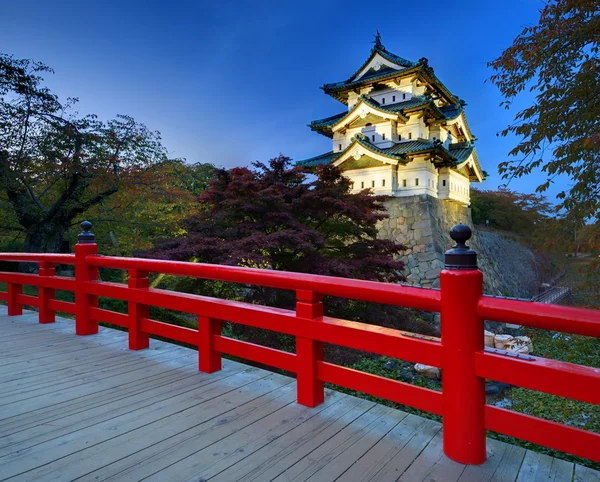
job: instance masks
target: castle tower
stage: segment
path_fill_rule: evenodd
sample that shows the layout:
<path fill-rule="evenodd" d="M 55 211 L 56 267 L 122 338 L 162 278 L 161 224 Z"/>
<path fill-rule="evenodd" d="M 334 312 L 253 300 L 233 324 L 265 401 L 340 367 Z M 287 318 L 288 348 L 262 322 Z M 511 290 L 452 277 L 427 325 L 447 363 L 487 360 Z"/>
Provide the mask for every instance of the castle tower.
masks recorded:
<path fill-rule="evenodd" d="M 380 222 L 378 236 L 398 242 L 408 247 L 400 258 L 405 262 L 407 281 L 419 286 L 434 287 L 439 286 L 439 273 L 444 265 L 442 253 L 452 245 L 448 232 L 453 225 L 460 222 L 472 225 L 470 211 L 470 182 L 482 182 L 486 174 L 480 167 L 474 145 L 475 139 L 467 123 L 464 108 L 466 103 L 453 94 L 436 76 L 425 58 L 414 63 L 385 50 L 378 33 L 368 58 L 351 77 L 344 81 L 321 86 L 324 92 L 344 104 L 346 109 L 336 115 L 311 122 L 309 128 L 332 139 L 332 151 L 297 163 L 309 167 L 331 163 L 339 167 L 351 181 L 354 193 L 369 188 L 376 194 L 391 196 L 384 204 L 390 217 Z M 500 292 L 499 275 L 488 261 L 476 231 L 470 243 L 480 254 L 480 265 L 486 274 L 487 292 Z"/>
<path fill-rule="evenodd" d="M 301 161 L 297 164 L 309 167 L 329 163 L 339 166 L 350 180 L 354 191 L 371 188 L 374 193 L 402 197 L 426 195 L 442 200 L 449 200 L 468 207 L 470 200 L 470 182 L 481 182 L 486 177 L 479 164 L 474 145 L 475 138 L 468 127 L 464 110 L 465 102 L 450 92 L 435 75 L 426 58 L 412 62 L 386 51 L 378 32 L 370 56 L 348 80 L 321 86 L 324 92 L 347 106 L 346 110 L 336 115 L 311 122 L 309 128 L 332 139 L 332 150 L 321 155 Z"/>

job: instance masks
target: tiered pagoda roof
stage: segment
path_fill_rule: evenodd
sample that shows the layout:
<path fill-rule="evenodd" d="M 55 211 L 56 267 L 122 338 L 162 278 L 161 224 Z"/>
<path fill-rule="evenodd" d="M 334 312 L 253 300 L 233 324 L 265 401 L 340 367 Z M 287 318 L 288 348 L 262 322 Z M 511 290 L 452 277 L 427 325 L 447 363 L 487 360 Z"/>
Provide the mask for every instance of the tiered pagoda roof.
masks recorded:
<path fill-rule="evenodd" d="M 450 144 L 447 148 L 439 141 L 434 141 L 427 139 L 418 139 L 400 143 L 388 148 L 380 148 L 371 143 L 366 136 L 357 135 L 346 149 L 338 152 L 329 152 L 298 162 L 297 165 L 305 167 L 312 167 L 332 163 L 337 164 L 348 158 L 345 168 L 369 167 L 364 163 L 368 163 L 371 157 L 390 164 L 408 164 L 415 155 L 431 154 L 435 164 L 439 167 L 451 167 L 464 173 L 472 181 L 482 181 L 482 171 L 472 144 L 466 142 Z M 359 162 L 349 159 L 349 155 L 358 145 L 368 152 L 365 160 Z M 472 154 L 476 168 L 471 168 L 465 164 Z"/>
<path fill-rule="evenodd" d="M 424 57 L 415 63 L 385 50 L 378 33 L 369 56 L 353 75 L 344 81 L 326 84 L 321 87 L 324 92 L 348 106 L 345 111 L 329 117 L 313 121 L 309 125 L 310 129 L 332 139 L 347 135 L 347 131 L 391 121 L 393 126 L 414 125 L 414 115 L 423 120 L 426 127 L 443 126 L 453 137 L 444 144 L 438 139 L 412 138 L 395 140 L 389 139 L 386 143 L 389 147 L 379 147 L 366 136 L 361 134 L 354 135 L 345 149 L 331 151 L 297 163 L 302 166 L 309 167 L 330 163 L 341 165 L 344 170 L 374 166 L 378 163 L 407 164 L 416 156 L 425 154 L 438 167 L 449 167 L 460 172 L 472 181 L 482 181 L 485 175 L 479 165 L 473 144 L 476 138 L 471 133 L 464 114 L 465 102 L 453 94 L 436 76 Z M 376 99 L 371 96 L 386 89 L 402 93 L 409 97 L 401 102 L 385 103 L 385 98 Z M 418 87 L 418 95 L 412 93 L 406 94 L 407 84 Z"/>
<path fill-rule="evenodd" d="M 365 96 L 360 96 L 359 100 L 352 109 L 324 119 L 315 120 L 308 125 L 312 130 L 331 138 L 333 137 L 333 127 L 345 118 L 351 119 L 353 115 L 361 105 L 365 104 L 369 106 L 383 114 L 388 113 L 397 114 L 403 117 L 405 122 L 410 113 L 423 110 L 429 121 L 447 121 L 455 119 L 463 112 L 463 107 L 464 103 L 460 103 L 438 107 L 431 96 L 415 96 L 408 100 L 398 103 L 381 105 L 376 101 Z"/>

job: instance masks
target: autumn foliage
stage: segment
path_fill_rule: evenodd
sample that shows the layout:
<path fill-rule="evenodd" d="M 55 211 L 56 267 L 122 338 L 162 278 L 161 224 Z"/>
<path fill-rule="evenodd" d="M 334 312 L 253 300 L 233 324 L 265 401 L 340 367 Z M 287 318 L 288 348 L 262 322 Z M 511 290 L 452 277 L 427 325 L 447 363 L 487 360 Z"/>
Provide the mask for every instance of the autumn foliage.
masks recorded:
<path fill-rule="evenodd" d="M 383 198 L 379 196 L 372 196 L 368 190 L 356 194 L 350 193 L 350 183 L 336 167 L 323 165 L 310 175 L 299 167 L 293 167 L 289 158 L 280 155 L 267 164 L 255 163 L 252 168 L 240 167 L 229 170 L 217 170 L 215 178 L 199 198 L 200 208 L 182 223 L 187 234 L 178 238 L 163 241 L 145 255 L 165 259 L 186 260 L 365 279 L 387 281 L 402 281 L 403 263 L 393 258 L 405 248 L 391 241 L 377 239 L 377 222 L 387 216 L 381 203 Z"/>

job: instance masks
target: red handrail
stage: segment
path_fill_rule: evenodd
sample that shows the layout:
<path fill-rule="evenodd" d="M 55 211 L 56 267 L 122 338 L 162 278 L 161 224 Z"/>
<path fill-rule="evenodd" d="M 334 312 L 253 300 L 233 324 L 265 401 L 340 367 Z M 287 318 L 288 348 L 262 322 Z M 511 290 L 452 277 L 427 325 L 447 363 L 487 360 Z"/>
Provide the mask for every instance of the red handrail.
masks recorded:
<path fill-rule="evenodd" d="M 590 336 L 600 337 L 600 311 L 482 296 L 482 273 L 476 269 L 447 269 L 440 273 L 441 291 L 393 284 L 269 270 L 171 261 L 99 256 L 92 235 L 85 233 L 76 246 L 76 255 L 0 253 L 0 261 L 39 262 L 40 274 L 0 273 L 0 282 L 7 282 L 8 291 L 0 294 L 0 300 L 8 301 L 8 315 L 21 315 L 23 305 L 38 306 L 40 323 L 53 322 L 56 311 L 75 314 L 75 332 L 80 335 L 96 334 L 99 320 L 128 328 L 130 349 L 147 349 L 150 335 L 156 335 L 198 347 L 200 371 L 211 372 L 221 369 L 221 354 L 228 354 L 296 373 L 299 403 L 314 407 L 322 402 L 325 382 L 342 386 L 441 415 L 444 423 L 444 452 L 460 463 L 482 463 L 485 459 L 485 429 L 492 430 L 600 462 L 600 434 L 582 430 L 491 406 L 485 404 L 484 380 L 488 378 L 589 403 L 600 404 L 600 369 L 531 356 L 518 358 L 484 350 L 482 320 L 486 319 Z M 322 298 L 326 295 L 441 312 L 442 338 L 416 337 L 408 332 L 323 316 Z M 297 301 L 296 311 L 149 288 L 149 272 L 256 285 L 296 291 Z M 328 363 L 323 360 L 324 342 L 443 368 L 443 391 L 438 392 Z M 223 320 L 280 332 L 296 337 L 296 353 L 290 353 L 225 337 L 220 333 Z M 199 328 L 191 329 L 149 319 L 149 305 L 196 314 Z M 129 272 L 128 284 L 98 281 L 98 268 L 123 269 Z M 98 307 L 99 296 L 128 301 L 128 314 L 118 313 Z M 75 279 L 55 276 L 55 264 L 75 264 Z M 55 300 L 55 289 L 75 292 L 75 303 Z M 23 295 L 22 285 L 38 286 L 38 297 Z"/>

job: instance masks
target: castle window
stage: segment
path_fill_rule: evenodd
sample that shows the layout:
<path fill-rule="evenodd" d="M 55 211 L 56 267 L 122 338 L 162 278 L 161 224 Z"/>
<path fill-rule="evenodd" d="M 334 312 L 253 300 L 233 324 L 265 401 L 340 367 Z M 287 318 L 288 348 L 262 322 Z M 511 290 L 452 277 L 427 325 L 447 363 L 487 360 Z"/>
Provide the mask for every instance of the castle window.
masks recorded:
<path fill-rule="evenodd" d="M 393 103 L 394 101 L 395 103 L 396 98 L 394 95 L 392 98 Z"/>
<path fill-rule="evenodd" d="M 383 133 L 382 136 L 382 140 L 385 140 L 386 136 L 385 138 L 385 133 Z"/>
<path fill-rule="evenodd" d="M 412 132 L 409 132 L 408 135 L 408 139 L 412 139 Z"/>
<path fill-rule="evenodd" d="M 415 186 L 419 186 L 419 178 L 416 178 L 415 181 Z"/>
<path fill-rule="evenodd" d="M 404 101 L 406 99 L 406 95 L 404 92 L 402 96 L 403 98 Z"/>
<path fill-rule="evenodd" d="M 442 184 L 445 188 L 446 184 L 446 180 L 443 180 L 442 183 Z"/>
<path fill-rule="evenodd" d="M 385 104 L 385 98 L 382 98 L 382 104 Z"/>
<path fill-rule="evenodd" d="M 383 179 L 382 182 L 382 187 L 385 187 L 385 179 Z"/>
<path fill-rule="evenodd" d="M 405 179 L 403 179 L 403 187 L 406 187 L 407 185 L 407 180 Z"/>
<path fill-rule="evenodd" d="M 375 135 L 372 135 L 372 140 L 374 143 L 375 139 Z"/>
<path fill-rule="evenodd" d="M 402 140 L 402 138 L 401 134 L 398 134 L 398 139 L 401 140 Z"/>
<path fill-rule="evenodd" d="M 364 182 L 361 182 L 361 189 L 364 189 Z"/>
<path fill-rule="evenodd" d="M 376 181 L 372 180 L 371 185 L 372 188 L 376 187 L 375 186 L 375 182 Z"/>
<path fill-rule="evenodd" d="M 339 144 L 338 146 L 338 150 L 340 150 L 341 152 L 342 148 L 342 144 Z"/>

